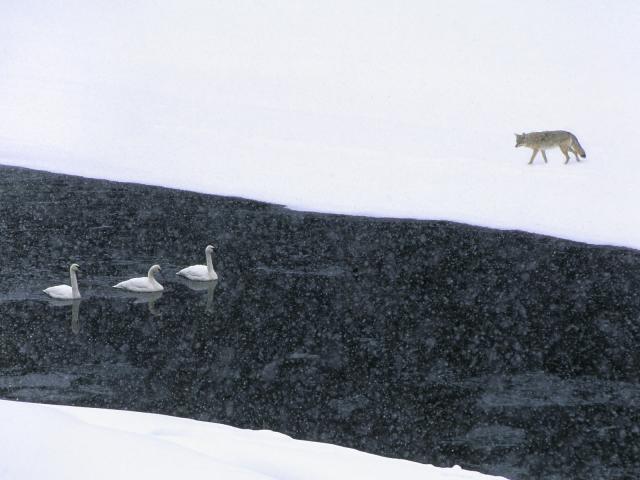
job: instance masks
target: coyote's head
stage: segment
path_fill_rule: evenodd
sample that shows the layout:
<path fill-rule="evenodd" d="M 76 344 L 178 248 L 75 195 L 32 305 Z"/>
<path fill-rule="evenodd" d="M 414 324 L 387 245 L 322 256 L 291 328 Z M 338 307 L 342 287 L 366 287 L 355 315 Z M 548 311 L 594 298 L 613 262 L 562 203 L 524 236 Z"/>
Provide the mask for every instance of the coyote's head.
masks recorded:
<path fill-rule="evenodd" d="M 516 139 L 516 144 L 515 146 L 516 148 L 524 145 L 525 139 L 525 133 L 519 134 L 515 133 Z"/>

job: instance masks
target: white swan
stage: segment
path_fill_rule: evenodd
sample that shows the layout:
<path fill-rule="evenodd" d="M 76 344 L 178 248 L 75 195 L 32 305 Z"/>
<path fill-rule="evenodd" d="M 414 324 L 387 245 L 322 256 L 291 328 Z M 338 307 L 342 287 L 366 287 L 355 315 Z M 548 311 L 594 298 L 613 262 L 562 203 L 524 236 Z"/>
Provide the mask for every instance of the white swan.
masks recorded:
<path fill-rule="evenodd" d="M 67 300 L 80 299 L 81 297 L 78 287 L 76 273 L 79 269 L 78 265 L 74 263 L 70 267 L 70 280 L 71 286 L 67 285 L 59 285 L 50 287 L 42 291 L 51 297 L 56 299 Z"/>
<path fill-rule="evenodd" d="M 176 273 L 190 280 L 199 281 L 210 281 L 217 280 L 218 276 L 213 267 L 212 256 L 213 246 L 209 245 L 205 248 L 206 261 L 207 265 L 195 265 L 187 267 Z"/>
<path fill-rule="evenodd" d="M 140 277 L 127 280 L 114 285 L 114 288 L 117 288 L 134 292 L 159 292 L 164 290 L 163 286 L 157 282 L 154 276 L 161 269 L 159 265 L 154 265 L 149 269 L 147 277 Z"/>

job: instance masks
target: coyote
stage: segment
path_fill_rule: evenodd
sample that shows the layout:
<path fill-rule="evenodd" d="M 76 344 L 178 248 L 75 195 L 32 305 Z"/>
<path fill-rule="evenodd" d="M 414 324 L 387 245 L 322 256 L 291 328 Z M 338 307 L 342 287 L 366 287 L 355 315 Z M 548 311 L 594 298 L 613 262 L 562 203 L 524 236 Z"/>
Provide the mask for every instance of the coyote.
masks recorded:
<path fill-rule="evenodd" d="M 533 153 L 529 162 L 530 165 L 540 150 L 546 164 L 547 160 L 545 150 L 549 148 L 559 147 L 566 158 L 565 164 L 568 163 L 570 158 L 568 152 L 570 151 L 574 154 L 577 161 L 580 161 L 578 156 L 586 158 L 586 154 L 577 139 L 572 133 L 565 131 L 545 131 L 541 132 L 536 132 L 516 134 L 516 143 L 515 147 L 525 146 L 533 149 Z"/>

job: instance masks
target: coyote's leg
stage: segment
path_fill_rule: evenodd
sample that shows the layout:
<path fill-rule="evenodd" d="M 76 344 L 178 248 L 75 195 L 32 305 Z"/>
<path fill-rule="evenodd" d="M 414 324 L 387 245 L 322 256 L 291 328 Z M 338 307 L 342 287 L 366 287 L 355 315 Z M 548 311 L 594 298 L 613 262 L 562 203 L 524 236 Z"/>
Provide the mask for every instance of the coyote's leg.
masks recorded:
<path fill-rule="evenodd" d="M 541 149 L 541 152 L 544 159 L 545 163 L 548 163 L 545 151 L 544 149 Z"/>
<path fill-rule="evenodd" d="M 568 147 L 564 145 L 560 145 L 560 148 L 566 159 L 565 164 L 566 164 L 569 162 L 570 158 L 568 153 L 569 147 Z"/>
<path fill-rule="evenodd" d="M 533 148 L 533 153 L 529 162 L 529 164 L 532 164 L 533 161 L 538 152 L 538 149 Z"/>
<path fill-rule="evenodd" d="M 576 148 L 573 145 L 570 147 L 572 152 L 574 153 L 576 161 L 580 162 L 579 156 Z"/>

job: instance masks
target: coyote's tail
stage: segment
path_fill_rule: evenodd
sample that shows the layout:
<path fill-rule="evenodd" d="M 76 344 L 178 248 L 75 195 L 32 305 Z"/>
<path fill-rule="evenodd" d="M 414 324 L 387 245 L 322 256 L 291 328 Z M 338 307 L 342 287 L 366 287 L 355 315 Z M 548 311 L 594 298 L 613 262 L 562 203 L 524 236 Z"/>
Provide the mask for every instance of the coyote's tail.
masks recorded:
<path fill-rule="evenodd" d="M 586 154 L 575 135 L 571 134 L 571 140 L 574 146 L 577 150 L 581 158 L 586 158 Z"/>

